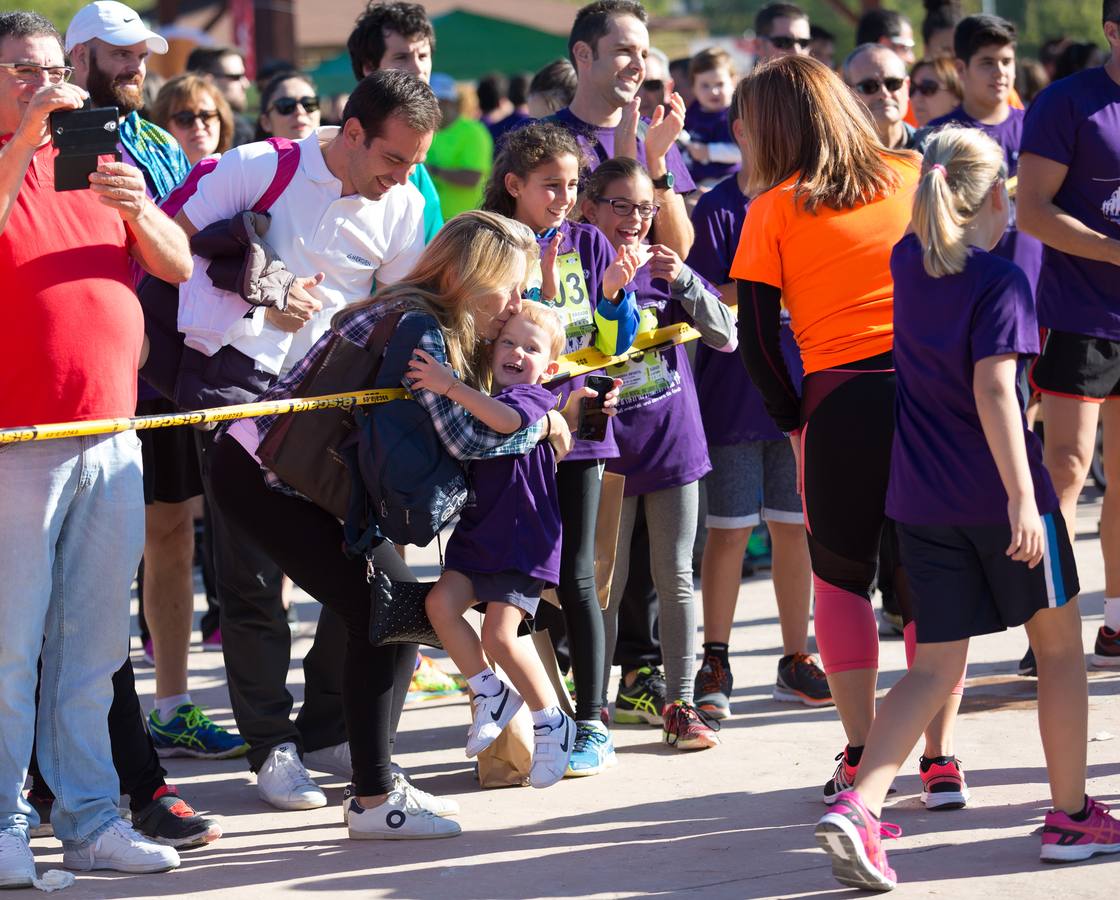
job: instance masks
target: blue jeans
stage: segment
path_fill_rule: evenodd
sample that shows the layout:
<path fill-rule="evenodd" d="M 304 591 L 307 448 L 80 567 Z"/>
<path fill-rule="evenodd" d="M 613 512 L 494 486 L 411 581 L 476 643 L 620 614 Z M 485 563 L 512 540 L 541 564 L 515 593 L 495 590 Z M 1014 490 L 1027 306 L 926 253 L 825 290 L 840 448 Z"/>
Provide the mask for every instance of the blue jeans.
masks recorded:
<path fill-rule="evenodd" d="M 127 657 L 130 587 L 144 547 L 144 520 L 140 444 L 135 432 L 0 446 L 0 829 L 25 836 L 38 819 L 21 795 L 36 732 L 40 770 L 57 797 L 51 820 L 56 835 L 67 847 L 87 843 L 118 815 L 119 783 L 112 761 L 107 721 L 113 694 L 112 677 Z M 40 653 L 42 665 L 38 721 L 36 725 L 35 686 Z"/>

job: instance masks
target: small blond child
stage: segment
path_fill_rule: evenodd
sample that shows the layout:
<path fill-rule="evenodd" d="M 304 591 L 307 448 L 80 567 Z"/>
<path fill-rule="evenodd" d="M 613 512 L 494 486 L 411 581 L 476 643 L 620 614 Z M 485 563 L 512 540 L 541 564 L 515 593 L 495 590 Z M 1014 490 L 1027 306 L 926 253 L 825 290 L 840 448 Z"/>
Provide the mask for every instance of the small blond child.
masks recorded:
<path fill-rule="evenodd" d="M 696 183 L 708 187 L 739 170 L 741 163 L 741 152 L 731 133 L 728 114 L 736 84 L 736 76 L 730 55 L 722 49 L 712 48 L 701 51 L 693 57 L 689 66 L 689 81 L 695 98 L 686 111 L 684 127 L 689 137 L 687 146 L 689 171 Z"/>
<path fill-rule="evenodd" d="M 470 470 L 472 495 L 447 546 L 445 571 L 427 598 L 427 612 L 439 638 L 473 691 L 473 721 L 467 736 L 466 756 L 473 757 L 494 741 L 524 703 L 529 705 L 534 727 L 534 749 L 529 783 L 543 789 L 564 777 L 574 747 L 575 723 L 561 711 L 539 657 L 516 638 L 522 619 L 534 617 L 543 589 L 558 583 L 561 542 L 561 524 L 555 476 L 555 456 L 549 441 L 543 440 L 525 455 L 497 457 L 473 461 Z M 417 350 L 409 372 L 415 386 L 447 396 L 496 432 L 512 433 L 542 420 L 556 405 L 556 398 L 542 383 L 558 371 L 557 360 L 565 344 L 564 327 L 557 313 L 537 303 L 527 303 L 505 323 L 493 346 L 491 361 L 493 396 L 470 388 L 423 351 Z M 486 603 L 481 639 L 463 616 L 474 604 Z M 513 687 L 502 681 L 486 663 L 484 651 L 508 673 Z"/>

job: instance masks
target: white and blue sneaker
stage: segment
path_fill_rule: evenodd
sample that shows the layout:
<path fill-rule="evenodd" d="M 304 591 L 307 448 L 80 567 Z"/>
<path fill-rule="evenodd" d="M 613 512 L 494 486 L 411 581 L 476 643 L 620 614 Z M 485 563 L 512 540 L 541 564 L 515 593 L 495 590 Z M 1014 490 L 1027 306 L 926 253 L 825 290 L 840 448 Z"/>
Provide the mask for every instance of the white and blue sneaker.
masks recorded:
<path fill-rule="evenodd" d="M 468 732 L 466 748 L 467 757 L 472 758 L 489 746 L 499 736 L 523 705 L 523 698 L 505 682 L 499 681 L 499 690 L 493 695 L 476 695 L 472 700 L 473 720 Z"/>
<path fill-rule="evenodd" d="M 596 775 L 609 768 L 618 764 L 612 737 L 608 729 L 598 721 L 580 721 L 575 724 L 577 729 L 574 749 L 564 777 L 580 777 Z"/>

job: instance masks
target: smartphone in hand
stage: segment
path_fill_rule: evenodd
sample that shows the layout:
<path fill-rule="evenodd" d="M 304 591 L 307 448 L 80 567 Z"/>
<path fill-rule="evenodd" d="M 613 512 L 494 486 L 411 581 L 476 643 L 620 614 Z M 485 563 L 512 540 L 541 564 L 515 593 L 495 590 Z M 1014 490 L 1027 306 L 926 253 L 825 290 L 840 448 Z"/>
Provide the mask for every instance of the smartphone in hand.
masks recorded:
<path fill-rule="evenodd" d="M 118 138 L 119 111 L 117 107 L 89 108 L 87 99 L 87 107 L 76 110 L 59 110 L 51 113 L 49 125 L 52 141 L 58 152 L 54 162 L 55 191 L 89 189 L 89 174 L 97 170 L 100 156 L 112 156 L 119 161 Z"/>
<path fill-rule="evenodd" d="M 577 435 L 577 439 L 589 441 L 601 441 L 605 439 L 609 417 L 603 409 L 606 394 L 614 388 L 614 378 L 600 375 L 591 375 L 586 378 L 585 386 L 598 392 L 596 397 L 585 397 L 581 399 Z"/>

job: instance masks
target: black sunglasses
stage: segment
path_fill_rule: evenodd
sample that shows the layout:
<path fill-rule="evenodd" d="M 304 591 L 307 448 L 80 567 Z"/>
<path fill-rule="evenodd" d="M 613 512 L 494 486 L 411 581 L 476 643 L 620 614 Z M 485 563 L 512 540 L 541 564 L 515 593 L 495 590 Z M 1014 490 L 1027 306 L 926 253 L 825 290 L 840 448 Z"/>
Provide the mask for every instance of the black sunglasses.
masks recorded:
<path fill-rule="evenodd" d="M 319 98 L 315 96 L 306 96 L 301 98 L 294 98 L 290 97 L 278 99 L 272 104 L 272 108 L 282 115 L 289 115 L 296 111 L 297 106 L 302 107 L 305 112 L 311 113 L 319 110 L 320 106 Z"/>
<path fill-rule="evenodd" d="M 663 92 L 665 84 L 664 80 L 655 79 L 651 79 L 643 82 L 641 86 L 643 90 L 653 92 Z"/>
<path fill-rule="evenodd" d="M 873 78 L 864 80 L 859 82 L 855 85 L 855 89 L 860 93 L 869 96 L 879 93 L 880 89 L 884 87 L 890 93 L 894 93 L 901 89 L 905 82 L 905 78 L 889 77 L 881 80 Z"/>
<path fill-rule="evenodd" d="M 913 93 L 919 94 L 925 97 L 931 97 L 935 95 L 944 88 L 938 81 L 933 81 L 925 80 L 917 83 L 912 83 L 911 88 Z"/>
<path fill-rule="evenodd" d="M 809 47 L 810 39 L 804 39 L 787 36 L 774 36 L 765 38 L 775 47 L 780 50 L 787 51 L 795 48 L 802 49 Z"/>
<path fill-rule="evenodd" d="M 218 118 L 219 114 L 217 110 L 202 110 L 196 111 L 186 110 L 182 110 L 170 116 L 171 121 L 184 128 L 190 127 L 197 120 L 201 122 L 205 125 L 214 119 Z"/>

